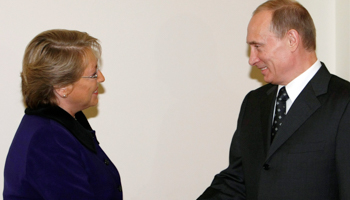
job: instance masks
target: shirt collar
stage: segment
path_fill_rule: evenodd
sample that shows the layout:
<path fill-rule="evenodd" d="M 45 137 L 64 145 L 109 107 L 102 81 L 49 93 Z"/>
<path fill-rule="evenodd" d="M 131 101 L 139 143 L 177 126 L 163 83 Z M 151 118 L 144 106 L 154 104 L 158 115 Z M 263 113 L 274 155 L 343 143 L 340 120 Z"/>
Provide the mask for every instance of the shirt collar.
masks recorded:
<path fill-rule="evenodd" d="M 78 141 L 91 151 L 95 153 L 97 152 L 96 149 L 93 138 L 94 132 L 91 127 L 84 114 L 80 111 L 76 114 L 74 118 L 68 113 L 64 110 L 58 106 L 42 106 L 35 109 L 26 108 L 25 113 L 29 115 L 35 115 L 51 119 L 59 123 L 69 130 L 72 135 L 78 139 Z"/>
<path fill-rule="evenodd" d="M 292 104 L 298 96 L 307 84 L 313 77 L 321 67 L 322 66 L 320 61 L 318 59 L 313 65 L 304 72 L 297 77 L 288 84 L 285 87 L 290 100 Z M 280 88 L 284 86 L 280 85 L 279 84 L 278 90 L 278 92 Z"/>

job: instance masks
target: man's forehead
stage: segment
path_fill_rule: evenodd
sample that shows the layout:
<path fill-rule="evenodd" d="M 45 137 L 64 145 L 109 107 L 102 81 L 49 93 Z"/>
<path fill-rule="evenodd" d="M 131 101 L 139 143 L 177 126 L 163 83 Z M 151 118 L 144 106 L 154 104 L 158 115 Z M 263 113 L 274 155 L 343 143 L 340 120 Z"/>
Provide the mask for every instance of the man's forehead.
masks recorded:
<path fill-rule="evenodd" d="M 261 12 L 254 14 L 248 26 L 247 33 L 247 43 L 252 44 L 257 44 L 262 42 L 258 40 L 264 39 L 264 38 L 274 36 L 274 33 L 271 32 L 270 27 L 272 12 L 270 11 L 261 11 Z M 261 39 L 257 40 L 259 38 Z"/>
<path fill-rule="evenodd" d="M 248 26 L 248 28 L 257 29 L 268 28 L 270 25 L 272 17 L 272 12 L 270 11 L 262 11 L 253 15 Z"/>

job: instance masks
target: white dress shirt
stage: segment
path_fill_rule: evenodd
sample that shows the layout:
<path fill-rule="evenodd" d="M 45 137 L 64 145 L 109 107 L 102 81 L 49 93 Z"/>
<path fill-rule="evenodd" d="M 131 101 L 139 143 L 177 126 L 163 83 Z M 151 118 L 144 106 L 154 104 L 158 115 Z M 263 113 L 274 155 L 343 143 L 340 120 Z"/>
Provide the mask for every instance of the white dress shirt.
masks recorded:
<path fill-rule="evenodd" d="M 292 105 L 295 100 L 304 88 L 322 66 L 320 61 L 318 59 L 312 66 L 293 80 L 288 84 L 285 87 L 289 98 L 286 102 L 286 112 L 287 114 Z M 278 88 L 278 92 L 282 86 L 283 88 L 283 85 L 279 85 Z M 278 93 L 277 91 L 276 98 Z"/>

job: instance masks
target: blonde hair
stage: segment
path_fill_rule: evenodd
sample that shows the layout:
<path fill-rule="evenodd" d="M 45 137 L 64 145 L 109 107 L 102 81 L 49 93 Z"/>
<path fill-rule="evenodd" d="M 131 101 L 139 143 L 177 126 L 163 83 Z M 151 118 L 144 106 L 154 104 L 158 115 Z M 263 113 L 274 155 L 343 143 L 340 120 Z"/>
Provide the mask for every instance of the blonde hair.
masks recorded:
<path fill-rule="evenodd" d="M 54 91 L 57 88 L 63 87 L 78 81 L 82 75 L 87 65 L 87 58 L 90 52 L 92 51 L 98 61 L 100 60 L 101 52 L 101 47 L 97 39 L 83 32 L 72 30 L 55 29 L 42 32 L 34 38 L 31 41 L 26 48 L 23 60 L 23 67 L 21 75 L 22 81 L 22 93 L 26 106 L 30 108 L 36 108 L 43 105 L 57 105 L 57 100 Z"/>
<path fill-rule="evenodd" d="M 253 13 L 253 16 L 259 12 L 267 10 L 269 11 L 273 11 L 273 13 L 270 27 L 272 32 L 276 34 L 276 37 L 283 38 L 290 29 L 294 29 L 300 34 L 304 48 L 308 50 L 316 50 L 316 31 L 314 23 L 312 18 L 308 11 L 299 3 L 293 0 L 269 0 L 259 6 Z"/>

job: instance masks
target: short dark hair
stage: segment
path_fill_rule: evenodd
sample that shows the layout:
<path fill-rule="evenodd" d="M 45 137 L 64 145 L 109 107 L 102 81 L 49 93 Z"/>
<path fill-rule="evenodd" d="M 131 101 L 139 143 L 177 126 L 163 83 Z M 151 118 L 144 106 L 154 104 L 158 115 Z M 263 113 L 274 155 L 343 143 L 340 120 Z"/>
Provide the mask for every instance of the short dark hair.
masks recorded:
<path fill-rule="evenodd" d="M 283 38 L 287 32 L 291 29 L 295 29 L 301 36 L 303 45 L 305 49 L 310 50 L 316 50 L 316 29 L 312 18 L 308 11 L 301 4 L 296 1 L 292 0 L 269 0 L 259 6 L 253 13 L 254 15 L 262 11 L 268 10 L 273 12 L 271 23 L 271 31 L 275 33 L 279 38 Z"/>

